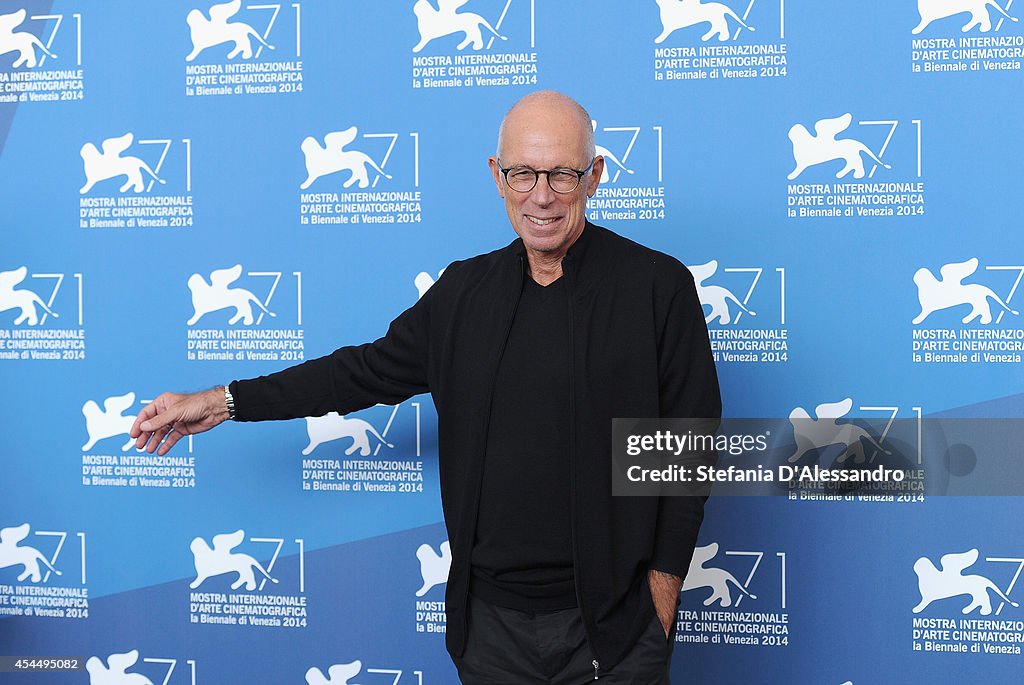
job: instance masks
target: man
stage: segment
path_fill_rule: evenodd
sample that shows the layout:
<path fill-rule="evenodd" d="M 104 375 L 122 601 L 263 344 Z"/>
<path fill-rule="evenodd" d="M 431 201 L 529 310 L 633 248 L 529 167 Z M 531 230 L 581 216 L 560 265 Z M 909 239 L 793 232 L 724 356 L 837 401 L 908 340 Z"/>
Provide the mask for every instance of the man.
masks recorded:
<path fill-rule="evenodd" d="M 579 683 L 597 678 L 612 683 L 665 683 L 677 600 L 703 515 L 702 497 L 611 497 L 611 422 L 614 417 L 717 417 L 722 407 L 703 314 L 689 271 L 676 260 L 586 222 L 585 202 L 598 188 L 605 162 L 595 151 L 591 119 L 582 107 L 562 94 L 544 90 L 524 97 L 505 116 L 490 169 L 518 240 L 500 250 L 452 264 L 416 304 L 393 321 L 385 337 L 267 376 L 192 395 L 163 394 L 141 412 L 131 432 L 138 446 L 165 453 L 182 435 L 208 430 L 226 419 L 265 420 L 351 412 L 380 402 L 395 403 L 429 390 L 437 407 L 442 505 L 453 554 L 446 594 L 448 648 L 465 683 Z"/>

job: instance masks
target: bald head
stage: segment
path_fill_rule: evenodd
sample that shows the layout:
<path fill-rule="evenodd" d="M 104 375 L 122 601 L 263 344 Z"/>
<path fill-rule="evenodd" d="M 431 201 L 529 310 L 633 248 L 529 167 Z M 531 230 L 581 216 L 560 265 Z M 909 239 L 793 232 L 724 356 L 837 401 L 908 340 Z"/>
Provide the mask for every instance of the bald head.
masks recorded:
<path fill-rule="evenodd" d="M 499 129 L 497 148 L 497 155 L 504 163 L 505 143 L 509 136 L 524 135 L 540 130 L 555 132 L 568 142 L 575 137 L 586 160 L 577 160 L 587 164 L 595 155 L 594 132 L 591 118 L 587 111 L 576 101 L 562 93 L 551 90 L 544 90 L 530 93 L 519 100 L 508 110 Z M 507 163 L 516 163 L 509 159 Z"/>
<path fill-rule="evenodd" d="M 527 255 L 530 275 L 543 286 L 561 276 L 561 260 L 586 227 L 586 200 L 596 193 L 604 168 L 604 157 L 595 155 L 594 126 L 587 112 L 575 101 L 563 94 L 552 91 L 539 91 L 523 97 L 507 113 L 500 128 L 497 155 L 489 157 L 488 162 L 496 189 L 503 201 L 512 226 L 521 239 Z M 573 180 L 579 182 L 572 190 L 567 189 Z M 510 182 L 509 172 L 515 173 Z M 557 181 L 552 185 L 553 173 Z"/>

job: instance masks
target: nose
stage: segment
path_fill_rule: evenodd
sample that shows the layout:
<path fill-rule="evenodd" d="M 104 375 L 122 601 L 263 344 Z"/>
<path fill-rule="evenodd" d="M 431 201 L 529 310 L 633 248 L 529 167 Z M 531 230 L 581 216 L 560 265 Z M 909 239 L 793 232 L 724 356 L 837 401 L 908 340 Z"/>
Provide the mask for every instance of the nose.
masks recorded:
<path fill-rule="evenodd" d="M 545 205 L 550 204 L 555 201 L 557 195 L 552 189 L 549 183 L 548 172 L 537 172 L 544 177 L 538 177 L 537 182 L 531 192 L 531 199 L 536 203 L 540 205 Z"/>

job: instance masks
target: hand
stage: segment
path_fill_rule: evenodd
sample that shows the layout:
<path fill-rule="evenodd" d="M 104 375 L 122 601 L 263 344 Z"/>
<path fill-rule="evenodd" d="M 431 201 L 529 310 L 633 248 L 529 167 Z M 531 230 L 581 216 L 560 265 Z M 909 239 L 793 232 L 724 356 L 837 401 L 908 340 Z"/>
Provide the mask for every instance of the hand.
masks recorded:
<path fill-rule="evenodd" d="M 130 436 L 136 439 L 136 449 L 145 448 L 149 452 L 165 455 L 181 437 L 208 431 L 229 418 L 222 385 L 210 390 L 189 394 L 163 393 L 141 410 L 130 431 Z"/>
<path fill-rule="evenodd" d="M 669 637 L 671 627 L 676 619 L 677 606 L 682 583 L 682 579 L 678 576 L 652 569 L 648 573 L 648 581 L 655 610 L 665 632 L 665 637 Z"/>

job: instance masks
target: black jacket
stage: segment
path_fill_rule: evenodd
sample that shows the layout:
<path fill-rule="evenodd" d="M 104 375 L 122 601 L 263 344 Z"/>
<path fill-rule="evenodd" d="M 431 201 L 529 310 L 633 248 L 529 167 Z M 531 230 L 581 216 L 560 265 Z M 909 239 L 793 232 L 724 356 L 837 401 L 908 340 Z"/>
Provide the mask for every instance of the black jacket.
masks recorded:
<path fill-rule="evenodd" d="M 569 295 L 571 365 L 570 448 L 574 571 L 577 596 L 591 648 L 603 669 L 616 665 L 654 617 L 645 573 L 652 568 L 685 577 L 703 515 L 702 497 L 613 497 L 611 493 L 611 425 L 615 417 L 718 417 L 722 406 L 703 313 L 690 272 L 675 258 L 639 245 L 598 226 L 588 224 L 561 263 Z M 394 320 L 385 336 L 372 343 L 350 347 L 272 375 L 231 384 L 238 420 L 268 420 L 351 412 L 379 403 L 396 403 L 429 390 L 437 409 L 441 498 L 453 556 L 446 592 L 447 646 L 452 655 L 460 656 L 465 646 L 470 568 L 493 384 L 526 273 L 526 258 L 521 239 L 502 249 L 453 264 L 415 305 Z"/>

